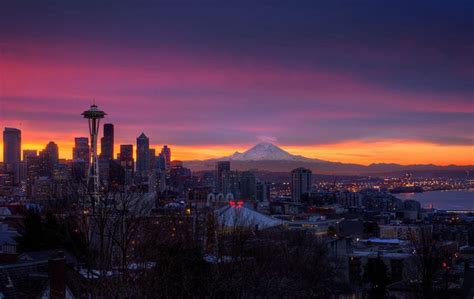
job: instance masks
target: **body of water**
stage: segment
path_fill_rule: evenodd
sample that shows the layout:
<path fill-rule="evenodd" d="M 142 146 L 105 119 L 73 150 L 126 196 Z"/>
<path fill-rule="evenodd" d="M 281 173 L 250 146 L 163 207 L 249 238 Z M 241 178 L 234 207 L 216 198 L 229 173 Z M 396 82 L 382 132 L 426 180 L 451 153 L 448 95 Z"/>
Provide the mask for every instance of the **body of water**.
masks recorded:
<path fill-rule="evenodd" d="M 419 201 L 422 207 L 426 208 L 431 203 L 435 209 L 446 209 L 461 210 L 465 209 L 470 210 L 474 210 L 474 189 L 459 190 L 433 191 L 419 193 L 405 193 L 395 194 L 395 196 L 401 199 L 406 200 L 410 199 Z"/>

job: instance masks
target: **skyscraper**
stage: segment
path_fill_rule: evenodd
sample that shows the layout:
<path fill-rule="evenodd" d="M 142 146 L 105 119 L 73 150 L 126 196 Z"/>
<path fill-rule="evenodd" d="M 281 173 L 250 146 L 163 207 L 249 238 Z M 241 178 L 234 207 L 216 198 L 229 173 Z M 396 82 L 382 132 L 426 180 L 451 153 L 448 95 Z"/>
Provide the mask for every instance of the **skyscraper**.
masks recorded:
<path fill-rule="evenodd" d="M 58 146 L 55 142 L 51 141 L 50 141 L 44 150 L 45 151 L 49 153 L 49 157 L 51 160 L 51 165 L 54 166 L 57 164 L 58 164 L 59 158 L 59 151 Z"/>
<path fill-rule="evenodd" d="M 13 180 L 15 184 L 19 184 L 20 174 L 21 146 L 21 130 L 14 128 L 5 128 L 3 132 L 3 153 L 4 167 L 4 171 L 13 173 Z"/>
<path fill-rule="evenodd" d="M 38 154 L 37 150 L 32 150 L 26 149 L 24 150 L 23 151 L 23 161 L 26 161 L 28 157 L 36 157 Z"/>
<path fill-rule="evenodd" d="M 163 156 L 165 161 L 166 169 L 169 169 L 171 160 L 171 149 L 166 145 L 164 145 L 161 152 Z"/>
<path fill-rule="evenodd" d="M 295 169 L 291 172 L 292 176 L 291 187 L 292 197 L 292 201 L 299 202 L 303 194 L 307 194 L 311 192 L 312 182 L 312 174 L 311 170 L 302 167 Z"/>
<path fill-rule="evenodd" d="M 31 150 L 25 149 L 27 150 L 23 150 L 22 166 L 21 177 L 21 181 L 28 181 L 28 159 L 33 158 L 37 158 L 38 154 L 37 155 L 37 150 Z"/>
<path fill-rule="evenodd" d="M 141 178 L 146 178 L 150 169 L 150 158 L 149 139 L 143 132 L 137 139 L 137 161 L 136 166 L 137 176 Z"/>
<path fill-rule="evenodd" d="M 252 172 L 246 171 L 245 171 L 241 173 L 240 178 L 240 195 L 242 199 L 249 200 L 253 200 L 255 199 L 256 191 L 256 180 L 255 176 Z"/>
<path fill-rule="evenodd" d="M 89 162 L 90 151 L 89 148 L 89 142 L 87 137 L 76 137 L 75 140 L 75 145 L 73 149 L 73 162 L 84 161 L 88 166 Z"/>
<path fill-rule="evenodd" d="M 76 181 L 80 181 L 86 178 L 87 172 L 89 168 L 89 160 L 90 154 L 89 143 L 89 139 L 86 137 L 75 137 L 75 144 L 73 148 L 73 161 L 72 165 L 73 179 Z"/>
<path fill-rule="evenodd" d="M 46 177 L 51 177 L 53 172 L 54 165 L 52 163 L 51 153 L 45 149 L 43 149 L 43 150 L 39 152 L 39 166 L 40 164 L 39 176 Z"/>
<path fill-rule="evenodd" d="M 224 192 L 224 190 L 228 180 L 230 172 L 230 161 L 218 161 L 216 167 L 216 191 L 219 192 Z"/>
<path fill-rule="evenodd" d="M 257 182 L 256 185 L 256 200 L 260 202 L 269 202 L 270 200 L 270 193 L 271 187 L 270 183 L 264 182 Z"/>
<path fill-rule="evenodd" d="M 24 158 L 26 166 L 26 174 L 27 192 L 27 196 L 30 197 L 33 195 L 33 186 L 37 178 L 39 177 L 41 168 L 41 163 L 39 156 L 35 155 L 28 155 L 25 157 L 24 155 Z"/>
<path fill-rule="evenodd" d="M 232 194 L 234 198 L 240 198 L 240 173 L 237 171 L 228 171 L 230 172 L 225 172 L 223 178 L 223 191 L 222 191 L 226 196 L 229 192 L 230 193 Z"/>
<path fill-rule="evenodd" d="M 116 191 L 122 190 L 123 192 L 125 185 L 125 170 L 120 164 L 119 160 L 112 160 L 110 161 L 109 162 L 109 171 L 108 186 L 109 190 Z"/>
<path fill-rule="evenodd" d="M 103 125 L 103 136 L 101 139 L 101 152 L 100 157 L 101 159 L 112 160 L 114 157 L 114 125 L 110 123 L 108 123 Z"/>
<path fill-rule="evenodd" d="M 164 159 L 163 153 L 160 153 L 156 158 L 156 168 L 161 170 L 165 170 L 166 168 L 166 164 L 165 157 Z"/>
<path fill-rule="evenodd" d="M 133 145 L 131 144 L 121 144 L 120 147 L 119 159 L 120 161 L 133 162 Z M 122 166 L 124 166 L 123 164 Z"/>
<path fill-rule="evenodd" d="M 110 180 L 111 164 L 114 158 L 114 125 L 109 123 L 103 125 L 103 136 L 101 139 L 101 153 L 99 159 L 99 174 L 100 180 L 104 186 L 109 186 Z M 112 167 L 112 171 L 116 168 Z"/>
<path fill-rule="evenodd" d="M 165 191 L 166 187 L 166 172 L 162 170 L 158 169 L 153 169 L 148 179 L 149 192 L 153 193 L 157 193 Z"/>
<path fill-rule="evenodd" d="M 150 166 L 150 170 L 152 170 L 156 169 L 157 165 L 157 163 L 156 150 L 151 148 L 150 148 L 149 152 Z"/>
<path fill-rule="evenodd" d="M 133 147 L 132 143 L 127 145 L 120 145 L 120 152 L 119 156 L 120 166 L 123 168 L 124 172 L 125 179 L 124 181 L 126 185 L 130 185 L 132 183 L 134 174 L 134 168 L 133 151 Z"/>

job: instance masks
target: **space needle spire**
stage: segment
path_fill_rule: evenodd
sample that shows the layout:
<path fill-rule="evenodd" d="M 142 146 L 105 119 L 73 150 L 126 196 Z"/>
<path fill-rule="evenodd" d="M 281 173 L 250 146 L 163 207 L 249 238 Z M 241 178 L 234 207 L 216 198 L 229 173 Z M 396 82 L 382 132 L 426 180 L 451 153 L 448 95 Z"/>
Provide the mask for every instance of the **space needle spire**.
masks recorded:
<path fill-rule="evenodd" d="M 94 104 L 90 106 L 90 109 L 83 112 L 82 114 L 84 118 L 88 119 L 89 131 L 91 140 L 90 143 L 91 148 L 89 160 L 89 167 L 87 179 L 87 185 L 91 192 L 93 198 L 97 199 L 99 191 L 99 164 L 97 152 L 97 142 L 99 130 L 100 120 L 107 114 L 103 111 L 99 110 L 98 106 L 96 105 L 94 99 Z"/>

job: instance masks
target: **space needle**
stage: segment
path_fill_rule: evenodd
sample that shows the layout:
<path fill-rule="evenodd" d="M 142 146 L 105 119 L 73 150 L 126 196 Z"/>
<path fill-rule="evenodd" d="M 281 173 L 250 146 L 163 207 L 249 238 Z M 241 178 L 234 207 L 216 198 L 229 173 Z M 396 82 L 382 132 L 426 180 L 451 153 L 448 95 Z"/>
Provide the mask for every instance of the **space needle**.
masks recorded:
<path fill-rule="evenodd" d="M 107 114 L 103 111 L 99 110 L 98 106 L 94 104 L 90 106 L 90 109 L 85 111 L 81 114 L 84 118 L 88 119 L 89 130 L 91 141 L 91 149 L 89 159 L 89 167 L 87 179 L 87 185 L 91 192 L 93 198 L 97 199 L 99 191 L 99 164 L 97 152 L 97 142 L 99 130 L 100 120 Z M 92 186 L 90 185 L 92 180 Z"/>

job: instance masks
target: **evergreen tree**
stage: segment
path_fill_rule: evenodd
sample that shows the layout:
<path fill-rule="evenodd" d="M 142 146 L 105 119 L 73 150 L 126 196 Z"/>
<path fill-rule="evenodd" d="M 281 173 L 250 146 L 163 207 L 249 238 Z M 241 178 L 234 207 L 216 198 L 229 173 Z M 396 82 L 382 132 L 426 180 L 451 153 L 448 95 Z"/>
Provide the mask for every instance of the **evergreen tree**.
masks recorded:
<path fill-rule="evenodd" d="M 40 214 L 32 210 L 28 210 L 22 221 L 20 228 L 20 234 L 17 238 L 18 246 L 19 251 L 29 251 L 38 250 L 42 249 L 42 241 L 43 229 Z"/>
<path fill-rule="evenodd" d="M 386 287 L 389 282 L 389 279 L 387 275 L 387 267 L 379 255 L 376 259 L 372 259 L 369 258 L 366 267 L 365 265 L 364 277 L 364 281 L 371 284 L 371 288 L 368 294 L 370 298 L 385 298 L 386 294 Z"/>

